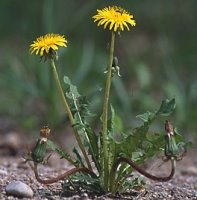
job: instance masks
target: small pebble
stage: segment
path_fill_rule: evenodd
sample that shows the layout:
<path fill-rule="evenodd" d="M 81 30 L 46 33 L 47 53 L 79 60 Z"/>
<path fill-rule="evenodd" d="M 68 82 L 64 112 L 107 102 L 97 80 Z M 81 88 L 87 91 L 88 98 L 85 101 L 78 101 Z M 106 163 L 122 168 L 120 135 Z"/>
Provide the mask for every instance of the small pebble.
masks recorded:
<path fill-rule="evenodd" d="M 7 175 L 8 173 L 6 170 L 2 169 L 0 169 L 0 175 Z"/>
<path fill-rule="evenodd" d="M 89 198 L 88 199 L 88 194 L 86 193 L 82 193 L 81 196 L 81 200 L 88 200 Z"/>
<path fill-rule="evenodd" d="M 197 175 L 197 168 L 192 166 L 191 166 L 187 168 L 182 170 L 181 173 L 184 175 L 191 175 L 189 176 Z"/>
<path fill-rule="evenodd" d="M 21 198 L 25 197 L 29 198 L 33 197 L 33 192 L 31 188 L 26 184 L 20 181 L 13 181 L 7 185 L 5 190 L 7 195 L 11 195 L 12 196 Z"/>

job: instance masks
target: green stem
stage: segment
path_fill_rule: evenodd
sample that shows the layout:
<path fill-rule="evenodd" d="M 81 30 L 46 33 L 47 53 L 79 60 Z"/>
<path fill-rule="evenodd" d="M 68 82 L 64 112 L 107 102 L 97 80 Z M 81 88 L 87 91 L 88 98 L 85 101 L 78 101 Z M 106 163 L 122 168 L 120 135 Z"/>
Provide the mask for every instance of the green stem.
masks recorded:
<path fill-rule="evenodd" d="M 95 156 L 95 153 L 93 149 L 92 144 L 89 137 L 85 127 L 85 125 L 81 117 L 77 104 L 76 99 L 74 95 L 75 94 L 72 94 L 72 98 L 74 103 L 74 105 L 77 111 L 77 116 L 78 114 L 79 120 L 80 122 L 83 127 L 84 128 L 82 128 L 86 138 L 87 139 L 91 154 L 96 167 L 98 171 L 100 171 L 100 167 L 98 163 L 98 161 Z"/>
<path fill-rule="evenodd" d="M 92 168 L 88 157 L 82 142 L 80 137 L 77 131 L 73 126 L 75 123 L 74 118 L 71 111 L 68 103 L 66 99 L 62 88 L 61 85 L 58 74 L 56 68 L 55 64 L 54 59 L 51 59 L 51 64 L 53 71 L 54 78 L 58 89 L 58 91 L 63 102 L 63 104 L 65 108 L 69 118 L 71 124 L 73 128 L 74 134 L 82 153 L 85 159 L 89 169 L 92 170 Z"/>
<path fill-rule="evenodd" d="M 112 75 L 112 66 L 114 50 L 115 37 L 115 33 L 113 32 L 112 32 L 110 49 L 109 56 L 109 63 L 108 67 L 106 83 L 105 90 L 104 103 L 103 107 L 102 120 L 103 124 L 102 131 L 102 136 L 103 154 L 103 170 L 104 186 L 107 191 L 108 191 L 109 170 L 108 156 L 107 137 L 107 129 L 108 123 L 107 125 L 108 117 L 108 112 L 109 100 L 111 83 Z"/>

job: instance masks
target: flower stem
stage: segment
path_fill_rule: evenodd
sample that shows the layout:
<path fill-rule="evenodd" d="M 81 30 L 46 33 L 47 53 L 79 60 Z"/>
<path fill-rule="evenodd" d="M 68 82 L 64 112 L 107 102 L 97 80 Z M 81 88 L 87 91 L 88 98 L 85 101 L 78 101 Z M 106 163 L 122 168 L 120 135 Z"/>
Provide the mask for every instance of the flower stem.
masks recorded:
<path fill-rule="evenodd" d="M 96 174 L 87 168 L 81 167 L 80 169 L 79 167 L 73 168 L 68 171 L 67 171 L 62 174 L 58 175 L 58 176 L 46 179 L 42 179 L 39 174 L 38 171 L 38 164 L 36 163 L 34 163 L 34 166 L 30 165 L 30 166 L 33 170 L 36 178 L 39 183 L 48 185 L 51 184 L 55 183 L 61 180 L 67 179 L 70 176 L 78 172 L 81 172 L 89 174 L 91 177 L 96 178 L 97 178 Z"/>
<path fill-rule="evenodd" d="M 116 184 L 113 184 L 113 183 L 115 179 L 115 174 L 120 163 L 123 162 L 128 164 L 137 171 L 141 174 L 150 179 L 155 181 L 164 182 L 169 181 L 173 176 L 175 174 L 176 162 L 175 158 L 173 157 L 170 158 L 171 164 L 171 171 L 169 175 L 164 177 L 156 176 L 149 173 L 143 169 L 141 168 L 131 160 L 130 160 L 127 158 L 119 157 L 121 158 L 118 158 L 112 167 L 111 172 L 110 178 L 111 186 L 110 190 L 113 191 L 113 186 Z"/>
<path fill-rule="evenodd" d="M 54 78 L 58 89 L 58 91 L 62 100 L 64 106 L 69 118 L 71 125 L 73 128 L 74 134 L 82 153 L 85 159 L 89 169 L 92 170 L 92 168 L 88 157 L 82 142 L 80 137 L 77 131 L 73 126 L 75 123 L 75 121 L 73 115 L 71 111 L 68 103 L 66 99 L 62 88 L 61 85 L 58 74 L 56 68 L 55 64 L 54 59 L 51 59 L 51 64 L 53 71 Z"/>
<path fill-rule="evenodd" d="M 109 100 L 111 83 L 112 75 L 112 66 L 114 50 L 115 37 L 115 33 L 113 32 L 112 31 L 111 40 L 109 56 L 109 63 L 107 71 L 107 76 L 106 81 L 105 92 L 103 108 L 102 119 L 103 124 L 102 131 L 102 136 L 103 154 L 103 172 L 104 184 L 105 190 L 109 191 L 108 190 L 109 169 L 108 156 L 107 137 L 107 129 L 108 123 L 107 125 L 108 118 L 108 114 Z"/>

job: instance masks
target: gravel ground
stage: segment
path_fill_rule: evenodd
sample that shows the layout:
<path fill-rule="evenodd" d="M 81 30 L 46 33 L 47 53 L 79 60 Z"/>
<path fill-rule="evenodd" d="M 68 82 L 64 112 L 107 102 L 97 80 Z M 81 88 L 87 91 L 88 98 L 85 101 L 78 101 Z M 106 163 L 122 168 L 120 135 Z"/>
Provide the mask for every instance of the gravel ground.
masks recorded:
<path fill-rule="evenodd" d="M 94 199 L 122 199 L 145 200 L 177 200 L 181 199 L 185 200 L 189 199 L 193 200 L 197 200 L 197 158 L 196 156 L 197 150 L 193 150 L 184 157 L 183 160 L 178 162 L 176 174 L 172 180 L 164 183 L 154 182 L 147 180 L 146 190 L 140 191 L 132 191 L 129 193 L 119 196 L 113 197 L 109 194 L 100 197 L 94 196 L 89 197 L 87 193 L 81 194 L 76 194 L 71 197 L 61 197 L 61 182 L 51 185 L 47 186 L 39 184 L 36 180 L 32 171 L 28 165 L 21 162 L 23 160 L 17 156 L 13 157 L 9 157 L 1 156 L 0 165 L 0 199 L 4 200 L 5 199 L 13 200 L 18 198 L 6 195 L 5 190 L 6 185 L 12 181 L 16 180 L 20 180 L 28 185 L 32 188 L 34 192 L 34 197 L 31 199 L 79 199 L 83 200 Z M 70 168 L 64 163 L 54 156 L 48 166 L 40 168 L 42 175 L 51 176 L 56 175 Z M 149 169 L 152 173 L 165 174 L 168 170 L 168 166 L 165 164 L 158 168 L 157 166 L 157 171 L 155 173 L 155 169 Z M 54 171 L 55 167 L 57 169 Z"/>

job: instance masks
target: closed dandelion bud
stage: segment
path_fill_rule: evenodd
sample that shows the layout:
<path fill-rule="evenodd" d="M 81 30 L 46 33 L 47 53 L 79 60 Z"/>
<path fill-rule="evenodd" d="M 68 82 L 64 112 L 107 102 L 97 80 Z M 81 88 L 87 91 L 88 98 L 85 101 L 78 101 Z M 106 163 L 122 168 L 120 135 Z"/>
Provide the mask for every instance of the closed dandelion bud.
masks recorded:
<path fill-rule="evenodd" d="M 171 157 L 177 157 L 179 154 L 179 149 L 176 143 L 175 137 L 174 134 L 173 127 L 169 120 L 166 120 L 165 127 L 165 128 L 167 135 L 165 137 L 166 142 L 165 145 L 165 156 L 170 158 Z"/>
<path fill-rule="evenodd" d="M 179 154 L 179 149 L 176 143 L 174 136 L 169 137 L 168 135 L 166 136 L 165 137 L 166 141 L 165 148 L 165 156 L 168 157 L 177 157 Z"/>
<path fill-rule="evenodd" d="M 40 133 L 40 138 L 37 143 L 35 147 L 34 147 L 32 151 L 31 156 L 34 162 L 39 162 L 37 163 L 43 162 L 46 152 L 47 142 L 47 138 L 49 137 L 50 133 L 50 129 L 46 126 L 45 126 L 41 128 Z"/>
<path fill-rule="evenodd" d="M 31 156 L 33 160 L 33 161 L 38 163 L 43 162 L 46 152 L 47 143 L 45 142 L 48 140 L 39 139 L 35 147 L 33 148 Z"/>

